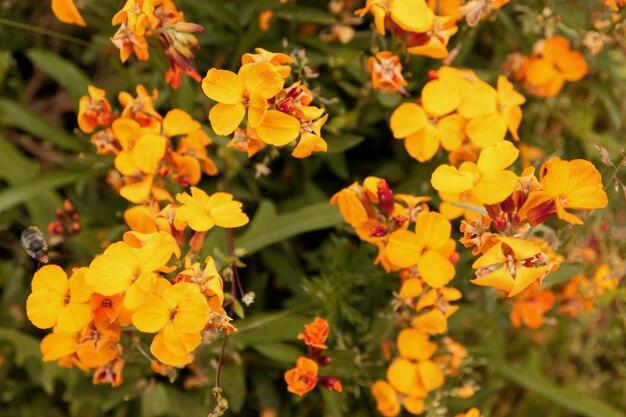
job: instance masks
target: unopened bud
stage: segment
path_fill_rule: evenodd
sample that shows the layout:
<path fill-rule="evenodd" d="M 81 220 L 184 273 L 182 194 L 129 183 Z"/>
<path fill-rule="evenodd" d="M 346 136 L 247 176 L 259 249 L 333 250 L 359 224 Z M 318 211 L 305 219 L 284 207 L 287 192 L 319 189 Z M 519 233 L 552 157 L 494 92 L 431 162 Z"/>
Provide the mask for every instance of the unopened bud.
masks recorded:
<path fill-rule="evenodd" d="M 380 224 L 376 224 L 371 230 L 370 233 L 370 237 L 381 237 L 387 235 L 388 231 L 386 227 Z"/>
<path fill-rule="evenodd" d="M 398 215 L 393 217 L 393 221 L 396 226 L 396 227 L 400 228 L 408 219 L 407 217 L 400 215 Z"/>
<path fill-rule="evenodd" d="M 507 213 L 512 213 L 515 209 L 515 203 L 511 195 L 505 199 L 505 200 L 500 203 L 501 210 Z"/>
<path fill-rule="evenodd" d="M 497 230 L 501 232 L 505 231 L 507 228 L 507 221 L 505 215 L 502 213 L 496 217 L 492 223 L 493 227 Z"/>
<path fill-rule="evenodd" d="M 318 366 L 324 367 L 330 365 L 332 362 L 332 357 L 327 355 L 323 355 L 325 356 L 319 356 L 317 359 L 317 363 L 320 365 Z"/>
<path fill-rule="evenodd" d="M 338 378 L 330 376 L 325 375 L 321 375 L 319 379 L 319 383 L 326 388 L 332 391 L 341 392 L 339 393 L 343 392 L 343 388 L 341 382 Z"/>
<path fill-rule="evenodd" d="M 73 222 L 71 226 L 71 234 L 77 234 L 81 231 L 81 227 L 80 223 L 76 222 Z"/>
<path fill-rule="evenodd" d="M 394 209 L 394 200 L 393 193 L 385 180 L 380 180 L 377 185 L 377 193 L 379 201 L 379 206 L 382 211 L 388 215 L 391 215 Z"/>

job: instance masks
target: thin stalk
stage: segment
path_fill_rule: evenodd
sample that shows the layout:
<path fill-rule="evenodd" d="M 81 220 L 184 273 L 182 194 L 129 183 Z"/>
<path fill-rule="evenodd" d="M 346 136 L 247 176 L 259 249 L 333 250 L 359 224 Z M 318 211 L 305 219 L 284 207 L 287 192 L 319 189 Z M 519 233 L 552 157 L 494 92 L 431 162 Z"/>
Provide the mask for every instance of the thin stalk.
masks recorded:
<path fill-rule="evenodd" d="M 88 41 L 69 35 L 36 26 L 25 23 L 12 20 L 8 19 L 0 18 L 0 25 L 4 25 L 20 29 L 25 30 L 59 39 L 77 44 L 83 46 L 93 48 L 100 48 L 100 46 Z"/>

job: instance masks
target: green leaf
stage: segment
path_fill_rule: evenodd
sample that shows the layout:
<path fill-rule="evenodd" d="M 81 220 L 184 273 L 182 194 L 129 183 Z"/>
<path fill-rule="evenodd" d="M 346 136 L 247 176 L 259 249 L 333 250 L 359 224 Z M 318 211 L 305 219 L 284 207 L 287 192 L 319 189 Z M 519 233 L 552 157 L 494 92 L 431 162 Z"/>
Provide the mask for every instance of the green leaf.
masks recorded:
<path fill-rule="evenodd" d="M 91 82 L 84 72 L 71 62 L 67 60 L 55 53 L 45 50 L 31 49 L 25 52 L 32 63 L 63 87 L 67 89 L 74 102 L 77 103 L 82 96 L 87 94 L 87 88 Z"/>
<path fill-rule="evenodd" d="M 363 136 L 348 133 L 340 135 L 328 134 L 324 135 L 324 139 L 325 139 L 328 145 L 328 150 L 327 154 L 332 155 L 332 154 L 341 153 L 358 145 L 366 138 Z"/>
<path fill-rule="evenodd" d="M 590 82 L 588 85 L 590 91 L 594 93 L 604 106 L 611 122 L 616 129 L 620 129 L 622 126 L 622 119 L 621 108 L 618 100 L 614 97 L 610 88 L 605 83 L 595 82 Z"/>
<path fill-rule="evenodd" d="M 101 169 L 92 169 L 94 170 L 76 171 L 59 171 L 47 172 L 35 180 L 17 185 L 0 192 L 0 213 L 26 201 L 47 191 L 76 182 L 88 176 L 99 175 L 107 170 Z"/>
<path fill-rule="evenodd" d="M 8 328 L 0 328 L 0 340 L 4 340 L 10 343 L 14 348 L 15 358 L 16 362 L 19 366 L 23 366 L 28 359 L 33 358 L 40 362 L 41 358 L 41 355 L 39 347 L 39 340 L 27 334 Z"/>
<path fill-rule="evenodd" d="M 321 9 L 301 5 L 297 5 L 297 7 L 292 7 L 288 10 L 281 10 L 276 12 L 275 17 L 277 17 L 289 21 L 304 23 L 327 24 L 329 25 L 337 23 L 334 16 L 328 12 Z"/>
<path fill-rule="evenodd" d="M 295 341 L 298 334 L 302 332 L 304 324 L 310 321 L 310 318 L 295 314 L 296 312 L 306 309 L 310 305 L 301 305 L 296 308 L 286 310 L 273 314 L 257 314 L 245 320 L 236 321 L 235 325 L 239 330 L 230 336 L 230 340 L 235 344 L 243 346 L 251 346 L 266 343 L 273 343 L 285 341 Z"/>
<path fill-rule="evenodd" d="M 575 275 L 579 273 L 583 270 L 583 266 L 579 264 L 565 263 L 562 263 L 557 270 L 551 273 L 544 278 L 543 282 L 549 285 L 555 285 L 563 283 L 571 279 Z"/>
<path fill-rule="evenodd" d="M 141 417 L 149 417 L 163 415 L 167 413 L 171 406 L 169 400 L 168 391 L 164 385 L 159 383 L 155 385 L 154 389 L 146 392 L 144 394 L 141 398 Z"/>
<path fill-rule="evenodd" d="M 265 343 L 263 344 L 257 344 L 253 345 L 254 349 L 264 356 L 274 361 L 293 365 L 298 357 L 302 355 L 302 350 L 285 343 Z"/>
<path fill-rule="evenodd" d="M 64 150 L 71 151 L 80 151 L 86 149 L 86 144 L 78 138 L 44 119 L 39 115 L 20 104 L 14 101 L 7 99 L 0 99 L 0 124 L 9 127 L 20 129 L 36 137 L 49 142 Z"/>
<path fill-rule="evenodd" d="M 249 255 L 262 249 L 302 233 L 328 228 L 341 224 L 343 220 L 337 207 L 328 203 L 321 203 L 302 208 L 298 210 L 283 214 L 277 214 L 275 206 L 271 201 L 263 200 L 247 230 L 237 241 L 237 246 L 245 249 Z"/>
<path fill-rule="evenodd" d="M 530 370 L 526 366 L 522 367 L 515 367 L 508 364 L 501 360 L 493 360 L 493 366 L 496 372 L 505 378 L 530 391 L 542 396 L 552 402 L 574 413 L 590 417 L 626 417 L 625 414 L 600 400 L 588 397 L 581 393 L 567 386 L 559 385 L 549 380 L 537 372 Z"/>
<path fill-rule="evenodd" d="M 222 365 L 221 378 L 221 383 L 225 396 L 229 403 L 229 410 L 233 413 L 237 413 L 242 410 L 246 395 L 246 390 L 245 375 L 242 367 L 233 362 L 227 362 Z"/>

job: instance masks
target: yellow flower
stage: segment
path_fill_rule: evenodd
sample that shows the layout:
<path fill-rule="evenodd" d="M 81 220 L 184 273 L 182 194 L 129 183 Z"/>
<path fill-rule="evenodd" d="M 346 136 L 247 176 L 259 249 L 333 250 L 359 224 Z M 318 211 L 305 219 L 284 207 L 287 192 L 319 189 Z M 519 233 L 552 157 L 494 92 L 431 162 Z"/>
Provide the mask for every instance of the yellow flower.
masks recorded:
<path fill-rule="evenodd" d="M 243 65 L 253 63 L 267 62 L 273 64 L 274 68 L 282 77 L 284 79 L 288 78 L 291 73 L 291 67 L 287 64 L 292 64 L 293 60 L 290 56 L 283 53 L 273 53 L 262 48 L 257 47 L 255 50 L 256 54 L 246 53 L 242 56 L 241 64 Z"/>
<path fill-rule="evenodd" d="M 209 305 L 213 311 L 220 311 L 224 300 L 223 285 L 223 281 L 216 268 L 215 262 L 210 255 L 205 260 L 205 268 L 201 269 L 200 263 L 192 263 L 188 257 L 185 258 L 185 270 L 179 273 L 187 281 L 194 283 L 200 287 L 205 295 L 209 296 Z"/>
<path fill-rule="evenodd" d="M 428 360 L 437 349 L 438 347 L 436 343 L 429 341 L 429 335 L 414 328 L 404 328 L 399 334 L 397 340 L 397 344 L 400 355 L 405 358 L 413 360 L 422 361 Z"/>
<path fill-rule="evenodd" d="M 124 306 L 129 309 L 135 309 L 143 304 L 152 291 L 156 284 L 158 271 L 165 267 L 173 254 L 179 257 L 180 251 L 173 237 L 166 233 L 155 233 L 140 249 L 136 249 L 125 242 L 118 242 L 109 246 L 104 253 L 93 260 L 86 274 L 86 282 L 93 287 L 94 291 L 106 296 L 115 295 L 124 292 Z"/>
<path fill-rule="evenodd" d="M 411 42 L 411 37 L 409 37 L 409 44 L 411 46 L 406 49 L 409 54 L 425 56 L 436 59 L 444 59 L 448 54 L 447 46 L 450 38 L 457 33 L 458 29 L 454 18 L 447 16 L 435 16 L 430 30 L 425 33 L 421 33 L 417 36 L 418 42 L 416 43 Z"/>
<path fill-rule="evenodd" d="M 531 192 L 520 212 L 522 218 L 527 217 L 531 225 L 535 225 L 544 221 L 555 213 L 561 219 L 574 224 L 583 224 L 583 220 L 565 209 L 582 210 L 589 210 L 606 207 L 608 203 L 607 195 L 603 188 L 600 174 L 592 163 L 586 160 L 578 159 L 567 161 L 554 157 L 542 165 L 540 173 L 540 181 L 544 189 Z"/>
<path fill-rule="evenodd" d="M 68 280 L 67 274 L 58 265 L 46 265 L 36 272 L 31 283 L 32 292 L 26 302 L 26 312 L 29 319 L 36 327 L 44 329 L 55 327 L 60 332 L 67 333 L 76 332 L 88 324 L 92 317 L 88 302 L 93 290 L 85 283 L 85 273 L 87 268 L 76 268 Z"/>
<path fill-rule="evenodd" d="M 386 248 L 387 257 L 391 263 L 401 268 L 410 267 L 416 265 L 424 281 L 433 288 L 440 288 L 447 284 L 455 275 L 455 268 L 448 258 L 451 254 L 450 247 L 454 252 L 454 241 L 450 239 L 451 229 L 451 224 L 444 216 L 435 212 L 420 213 L 417 218 L 415 226 L 415 232 L 399 229 L 392 233 Z"/>
<path fill-rule="evenodd" d="M 465 89 L 462 100 L 459 106 L 459 113 L 470 120 L 467 125 L 466 132 L 468 136 L 477 147 L 484 148 L 497 143 L 505 138 L 508 129 L 515 140 L 520 140 L 517 131 L 522 119 L 521 105 L 525 102 L 525 97 L 515 91 L 512 84 L 503 76 L 498 76 L 497 90 L 483 82 L 473 83 Z"/>
<path fill-rule="evenodd" d="M 123 8 L 113 16 L 111 24 L 115 26 L 120 24 L 125 23 L 132 32 L 137 36 L 143 36 L 149 27 L 154 27 L 158 24 L 158 20 L 154 15 L 154 4 L 153 0 L 127 0 L 127 1 Z"/>
<path fill-rule="evenodd" d="M 476 270 L 477 278 L 470 281 L 475 285 L 490 286 L 507 292 L 509 297 L 515 296 L 536 281 L 558 268 L 558 263 L 549 261 L 548 257 L 537 244 L 518 238 L 501 236 L 497 238 L 498 242 L 483 255 L 475 261 L 472 267 Z"/>
<path fill-rule="evenodd" d="M 82 17 L 75 4 L 74 0 L 52 0 L 52 10 L 54 14 L 61 22 L 69 24 L 74 24 L 85 27 L 86 23 Z"/>
<path fill-rule="evenodd" d="M 378 411 L 385 417 L 395 417 L 400 413 L 401 409 L 398 394 L 394 388 L 387 382 L 383 380 L 376 380 L 371 387 L 371 395 L 375 398 Z"/>
<path fill-rule="evenodd" d="M 211 125 L 216 134 L 225 136 L 231 134 L 239 125 L 248 111 L 248 127 L 257 128 L 266 116 L 268 105 L 267 100 L 277 95 L 283 87 L 283 77 L 275 70 L 273 65 L 267 62 L 261 62 L 257 64 L 246 64 L 242 66 L 237 74 L 226 70 L 210 69 L 202 83 L 203 91 L 209 98 L 218 102 L 211 110 L 209 114 Z"/>
<path fill-rule="evenodd" d="M 176 198 L 182 205 L 176 209 L 175 215 L 177 220 L 187 222 L 190 228 L 199 232 L 203 232 L 208 230 L 215 226 L 227 228 L 233 228 L 242 226 L 248 223 L 248 216 L 241 211 L 242 203 L 233 200 L 233 195 L 222 192 L 217 192 L 210 196 L 202 190 L 195 187 L 191 187 L 191 195 L 184 193 L 177 194 Z"/>
<path fill-rule="evenodd" d="M 512 172 L 506 170 L 518 157 L 519 152 L 510 141 L 501 141 L 495 145 L 487 147 L 481 151 L 477 163 L 469 162 L 463 162 L 458 169 L 449 165 L 441 165 L 432 173 L 431 184 L 435 189 L 442 192 L 455 194 L 472 191 L 474 196 L 483 204 L 495 204 L 501 202 L 513 192 L 518 181 L 518 177 Z"/>

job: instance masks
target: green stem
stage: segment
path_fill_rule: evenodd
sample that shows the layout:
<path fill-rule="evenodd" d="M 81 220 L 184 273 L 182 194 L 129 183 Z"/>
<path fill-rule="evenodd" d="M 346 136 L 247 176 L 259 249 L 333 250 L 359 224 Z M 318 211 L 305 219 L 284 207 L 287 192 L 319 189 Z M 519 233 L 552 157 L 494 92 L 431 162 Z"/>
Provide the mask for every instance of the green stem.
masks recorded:
<path fill-rule="evenodd" d="M 98 48 L 101 47 L 89 41 L 88 41 L 69 35 L 36 26 L 21 22 L 15 21 L 8 19 L 0 18 L 0 25 L 4 25 L 20 29 L 29 31 L 56 38 L 77 44 L 83 46 L 94 48 Z"/>
<path fill-rule="evenodd" d="M 477 212 L 481 214 L 486 215 L 488 214 L 486 210 L 480 207 L 463 203 L 457 202 L 450 202 L 450 204 L 451 204 L 460 208 L 461 208 Z"/>

